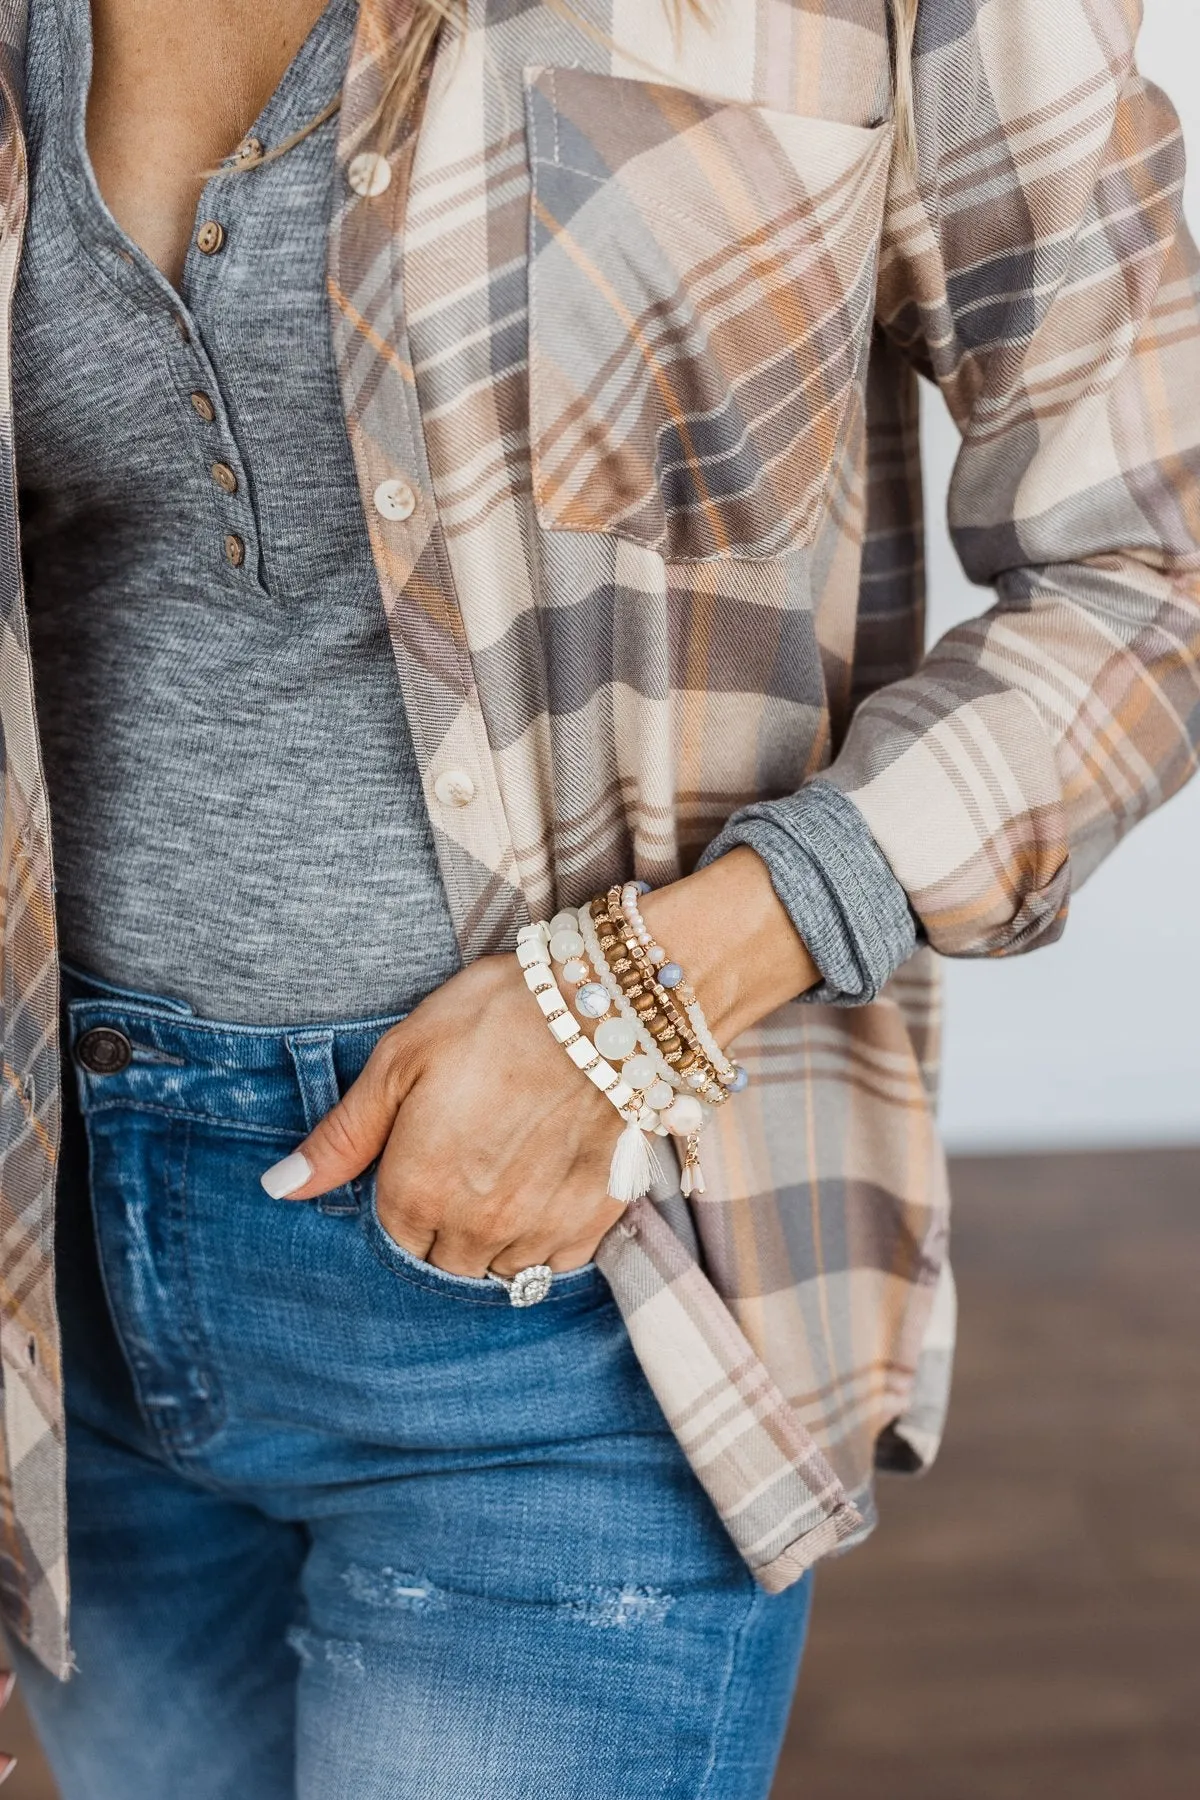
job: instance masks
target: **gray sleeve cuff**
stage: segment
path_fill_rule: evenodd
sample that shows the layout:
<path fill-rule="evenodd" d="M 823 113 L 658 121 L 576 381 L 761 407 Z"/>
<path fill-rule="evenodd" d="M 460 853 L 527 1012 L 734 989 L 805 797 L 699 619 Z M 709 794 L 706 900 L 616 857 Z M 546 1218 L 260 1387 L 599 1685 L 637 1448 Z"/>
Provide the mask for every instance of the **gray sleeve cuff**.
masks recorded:
<path fill-rule="evenodd" d="M 801 997 L 806 1001 L 856 1007 L 874 1000 L 891 975 L 912 955 L 918 943 L 917 926 L 905 893 L 856 806 L 829 782 L 814 780 L 793 795 L 749 805 L 734 814 L 700 859 L 703 867 L 741 844 L 752 848 L 766 864 L 776 893 L 788 912 L 824 980 Z"/>

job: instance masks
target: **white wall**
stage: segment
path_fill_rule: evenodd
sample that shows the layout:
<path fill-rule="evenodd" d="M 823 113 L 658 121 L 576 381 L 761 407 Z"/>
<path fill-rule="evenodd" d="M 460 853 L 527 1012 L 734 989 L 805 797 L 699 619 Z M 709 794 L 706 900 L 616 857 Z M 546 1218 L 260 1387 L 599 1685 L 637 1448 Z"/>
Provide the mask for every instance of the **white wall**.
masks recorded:
<path fill-rule="evenodd" d="M 942 1121 L 948 1144 L 961 1150 L 1200 1141 L 1200 777 L 1180 797 L 1137 829 L 1075 899 L 1065 936 L 1056 946 L 1004 964 L 947 963 L 947 1054 Z M 1191 152 L 1187 212 L 1200 234 L 1200 13 L 1196 0 L 1146 0 L 1141 68 L 1168 91 L 1181 113 Z M 945 531 L 945 489 L 957 439 L 935 393 L 926 407 L 932 637 L 989 604 L 987 594 L 965 582 Z"/>

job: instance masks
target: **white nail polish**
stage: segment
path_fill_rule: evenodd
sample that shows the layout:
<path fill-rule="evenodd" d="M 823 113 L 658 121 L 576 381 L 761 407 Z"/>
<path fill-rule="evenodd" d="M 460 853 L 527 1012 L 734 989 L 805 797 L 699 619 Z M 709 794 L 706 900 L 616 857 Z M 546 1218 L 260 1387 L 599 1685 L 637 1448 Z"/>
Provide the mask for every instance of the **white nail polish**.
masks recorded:
<path fill-rule="evenodd" d="M 290 1154 L 266 1170 L 261 1177 L 261 1185 L 272 1198 L 286 1198 L 307 1183 L 312 1178 L 313 1170 L 307 1158 L 298 1151 Z"/>

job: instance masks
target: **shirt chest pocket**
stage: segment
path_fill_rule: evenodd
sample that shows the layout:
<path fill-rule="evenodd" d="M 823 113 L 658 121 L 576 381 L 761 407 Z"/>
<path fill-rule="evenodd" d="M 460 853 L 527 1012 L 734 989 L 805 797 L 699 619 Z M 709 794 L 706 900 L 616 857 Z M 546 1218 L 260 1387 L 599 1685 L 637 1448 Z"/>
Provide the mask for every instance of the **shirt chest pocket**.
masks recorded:
<path fill-rule="evenodd" d="M 525 77 L 531 172 L 530 381 L 533 484 L 539 520 L 550 529 L 611 534 L 654 550 L 670 562 L 772 558 L 813 540 L 869 341 L 892 127 L 865 128 L 716 100 L 677 88 L 562 69 L 531 69 Z"/>

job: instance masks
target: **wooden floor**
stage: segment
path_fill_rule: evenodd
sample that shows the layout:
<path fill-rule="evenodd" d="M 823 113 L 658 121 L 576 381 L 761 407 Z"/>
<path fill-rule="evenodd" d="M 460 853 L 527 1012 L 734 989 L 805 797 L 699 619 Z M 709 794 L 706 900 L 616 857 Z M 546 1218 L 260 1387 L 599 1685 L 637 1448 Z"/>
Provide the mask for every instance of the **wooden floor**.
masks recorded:
<path fill-rule="evenodd" d="M 773 1800 L 1200 1800 L 1200 1150 L 958 1161 L 955 1253 L 961 1300 L 960 1356 L 948 1440 L 936 1470 L 922 1482 L 887 1481 L 882 1492 L 883 1523 L 872 1543 L 821 1573 L 812 1641 Z M 3 1800 L 53 1800 L 53 1791 L 20 1716 L 7 1717 L 1 1741 L 24 1754 Z"/>

